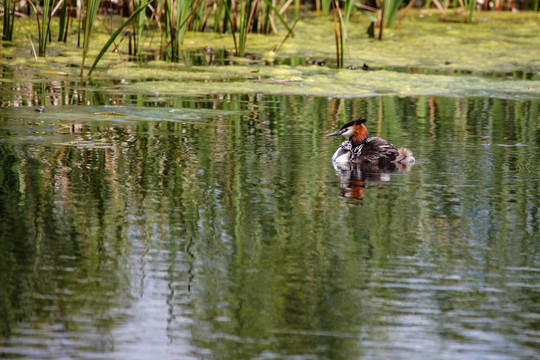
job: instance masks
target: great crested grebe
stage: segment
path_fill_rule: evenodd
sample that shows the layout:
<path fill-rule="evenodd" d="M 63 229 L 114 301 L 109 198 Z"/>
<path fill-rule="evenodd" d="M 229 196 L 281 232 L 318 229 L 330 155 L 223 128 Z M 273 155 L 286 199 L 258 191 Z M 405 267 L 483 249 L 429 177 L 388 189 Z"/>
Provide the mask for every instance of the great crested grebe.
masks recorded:
<path fill-rule="evenodd" d="M 337 150 L 332 157 L 332 161 L 336 163 L 348 163 L 367 164 L 379 166 L 409 166 L 415 162 L 412 152 L 408 149 L 404 148 L 396 148 L 393 144 L 386 140 L 378 137 L 370 137 L 367 129 L 365 125 L 366 119 L 360 118 L 344 125 L 340 130 L 326 135 L 327 136 L 336 136 L 340 135 L 349 137 L 349 141 L 344 141 Z"/>

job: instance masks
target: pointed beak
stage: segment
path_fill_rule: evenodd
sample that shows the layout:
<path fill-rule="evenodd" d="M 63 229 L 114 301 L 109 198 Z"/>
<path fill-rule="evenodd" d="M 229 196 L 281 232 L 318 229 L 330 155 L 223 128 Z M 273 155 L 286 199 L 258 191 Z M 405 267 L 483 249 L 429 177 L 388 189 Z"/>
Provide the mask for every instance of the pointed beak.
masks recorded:
<path fill-rule="evenodd" d="M 335 136 L 342 135 L 346 129 L 341 129 L 339 130 L 325 135 L 326 137 L 331 136 Z"/>

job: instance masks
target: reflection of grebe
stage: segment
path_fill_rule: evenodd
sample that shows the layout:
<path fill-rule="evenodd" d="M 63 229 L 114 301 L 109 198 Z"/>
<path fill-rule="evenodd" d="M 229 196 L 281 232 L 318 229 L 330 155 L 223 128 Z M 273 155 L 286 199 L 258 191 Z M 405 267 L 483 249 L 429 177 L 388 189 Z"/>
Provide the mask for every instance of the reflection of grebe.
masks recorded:
<path fill-rule="evenodd" d="M 410 169 L 410 165 L 406 166 L 402 165 L 398 167 L 393 166 L 382 168 L 376 165 L 369 164 L 347 163 L 342 163 L 332 162 L 337 174 L 340 178 L 341 187 L 342 191 L 341 195 L 348 198 L 355 198 L 360 199 L 364 197 L 364 191 L 368 186 L 368 184 L 387 182 L 391 181 L 392 174 L 396 172 L 406 172 Z"/>
<path fill-rule="evenodd" d="M 367 129 L 365 125 L 366 119 L 359 118 L 344 125 L 340 130 L 326 135 L 327 136 L 335 136 L 340 135 L 349 137 L 349 140 L 342 143 L 332 157 L 332 161 L 336 163 L 345 163 L 368 164 L 376 166 L 383 167 L 388 170 L 400 171 L 414 163 L 415 160 L 410 150 L 405 148 L 396 148 L 387 140 L 377 137 L 370 137 Z"/>

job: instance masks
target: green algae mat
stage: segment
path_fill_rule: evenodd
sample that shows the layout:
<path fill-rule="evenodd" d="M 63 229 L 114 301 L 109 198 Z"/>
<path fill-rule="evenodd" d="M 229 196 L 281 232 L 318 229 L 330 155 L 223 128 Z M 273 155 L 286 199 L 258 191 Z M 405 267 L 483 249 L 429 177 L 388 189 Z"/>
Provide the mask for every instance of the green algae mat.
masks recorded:
<path fill-rule="evenodd" d="M 188 33 L 183 46 L 184 59 L 179 64 L 159 61 L 129 61 L 124 44 L 119 45 L 120 53 L 108 53 L 93 74 L 93 80 L 103 85 L 113 80 L 115 92 L 182 95 L 220 93 L 245 93 L 296 94 L 337 97 L 357 97 L 387 95 L 408 96 L 434 95 L 449 96 L 487 96 L 507 98 L 538 98 L 540 91 L 540 13 L 476 13 L 473 24 L 440 20 L 440 14 L 429 11 L 415 11 L 405 18 L 398 28 L 386 29 L 384 41 L 372 40 L 366 34 L 367 20 L 359 15 L 352 18 L 348 31 L 348 42 L 345 59 L 345 69 L 335 69 L 335 50 L 332 19 L 328 18 L 317 18 L 307 15 L 296 25 L 294 38 L 290 38 L 277 50 L 285 34 L 264 35 L 250 35 L 248 42 L 249 57 L 239 59 L 231 55 L 234 46 L 232 36 L 209 33 Z M 1 64 L 28 68 L 48 78 L 55 77 L 62 79 L 78 76 L 80 64 L 80 51 L 71 44 L 51 43 L 50 56 L 44 59 L 35 59 L 30 53 L 28 40 L 20 40 L 14 48 L 3 46 Z M 89 64 L 107 38 L 106 31 L 99 28 L 93 40 Z M 19 30 L 30 32 L 34 23 L 20 21 Z M 145 48 L 150 49 L 160 45 L 148 37 Z M 3 83 L 18 80 L 2 78 Z"/>

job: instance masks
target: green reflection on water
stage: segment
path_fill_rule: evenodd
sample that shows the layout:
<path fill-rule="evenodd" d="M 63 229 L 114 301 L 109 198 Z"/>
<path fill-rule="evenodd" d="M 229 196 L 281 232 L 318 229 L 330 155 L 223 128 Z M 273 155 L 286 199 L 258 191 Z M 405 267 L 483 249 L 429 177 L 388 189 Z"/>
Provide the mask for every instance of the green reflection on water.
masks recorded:
<path fill-rule="evenodd" d="M 90 107 L 58 106 L 39 114 L 27 109 L 3 109 L 0 113 L 0 264 L 2 357 L 37 354 L 42 358 L 107 354 L 133 358 L 146 352 L 166 356 L 218 358 L 301 357 L 332 358 L 438 356 L 442 344 L 451 355 L 469 351 L 489 358 L 503 352 L 508 358 L 533 357 L 537 344 L 538 289 L 539 119 L 539 101 L 519 101 L 484 98 L 388 97 L 349 100 L 277 95 L 220 95 L 195 98 L 122 98 L 115 107 L 100 99 Z M 359 114 L 368 117 L 370 132 L 412 149 L 418 162 L 409 173 L 391 175 L 389 181 L 342 182 L 328 161 L 340 141 L 322 136 Z M 80 145 L 77 141 L 103 141 L 111 146 L 97 148 Z M 113 112 L 129 115 L 120 117 L 95 115 Z M 410 344 L 411 336 L 417 339 L 416 347 Z"/>

